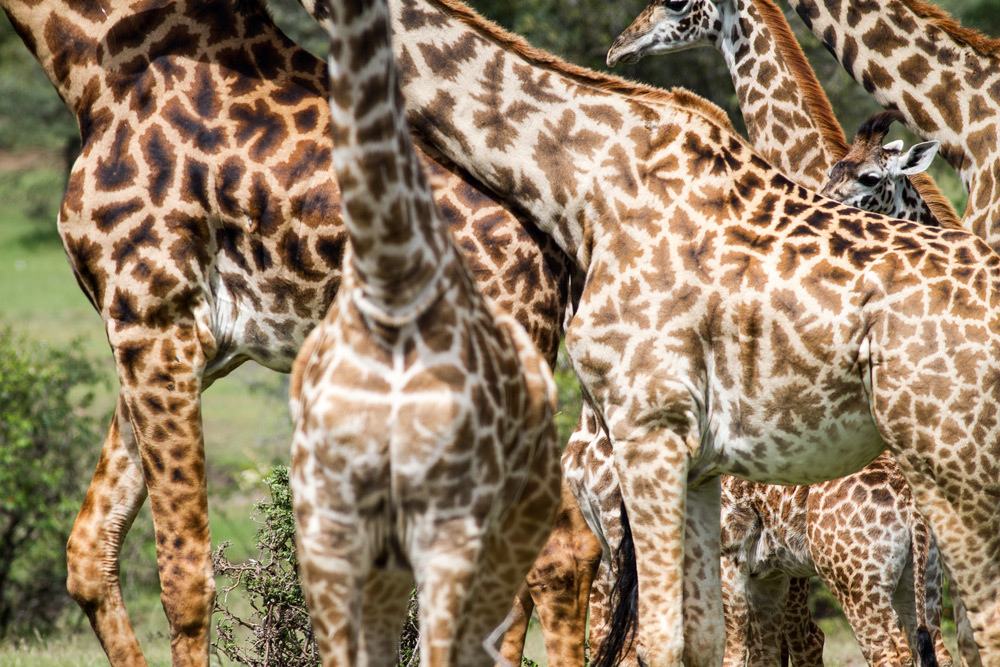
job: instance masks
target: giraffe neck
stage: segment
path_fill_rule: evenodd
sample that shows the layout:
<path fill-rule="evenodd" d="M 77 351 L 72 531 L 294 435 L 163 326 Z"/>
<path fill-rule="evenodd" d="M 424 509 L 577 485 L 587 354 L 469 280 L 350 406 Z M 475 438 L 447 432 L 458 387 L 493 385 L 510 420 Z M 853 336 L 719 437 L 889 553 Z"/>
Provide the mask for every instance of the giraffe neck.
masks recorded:
<path fill-rule="evenodd" d="M 410 139 L 405 107 L 398 85 L 391 44 L 387 4 L 363 0 L 357 3 L 330 3 L 330 17 L 326 24 L 331 36 L 330 72 L 331 82 L 331 123 L 333 143 L 332 159 L 341 189 L 343 217 L 351 242 L 351 261 L 366 296 L 386 313 L 421 306 L 421 299 L 438 293 L 431 283 L 456 256 L 446 250 L 450 247 L 446 225 L 439 220 L 429 186 Z"/>
<path fill-rule="evenodd" d="M 996 151 L 996 125 L 1000 110 L 1000 76 L 997 65 L 998 44 L 960 26 L 937 8 L 915 0 L 879 0 L 862 4 L 859 0 L 790 0 L 791 6 L 852 76 L 885 108 L 897 108 L 903 113 L 906 124 L 924 138 L 938 140 L 942 145 L 940 153 L 948 163 L 958 171 L 970 193 L 970 204 L 975 205 L 977 173 L 987 165 Z"/>
<path fill-rule="evenodd" d="M 705 115 L 713 123 L 732 129 L 722 111 L 683 91 L 668 92 L 645 87 L 565 63 L 492 24 L 454 0 L 399 0 L 391 3 L 394 43 L 410 122 L 448 156 L 526 215 L 584 269 L 589 266 L 591 254 L 602 238 L 618 231 L 612 226 L 628 212 L 610 209 L 606 192 L 635 187 L 642 177 L 635 169 L 656 168 L 643 162 L 676 136 L 678 114 Z M 649 153 L 645 155 L 624 155 L 619 133 L 628 134 Z M 693 99 L 697 110 L 686 108 L 682 101 Z"/>
<path fill-rule="evenodd" d="M 848 148 L 843 132 L 835 117 L 831 106 L 781 12 L 770 0 L 734 0 L 723 4 L 726 9 L 717 47 L 723 54 L 732 77 L 751 142 L 762 155 L 802 185 L 818 191 L 825 182 L 829 168 L 847 152 Z"/>

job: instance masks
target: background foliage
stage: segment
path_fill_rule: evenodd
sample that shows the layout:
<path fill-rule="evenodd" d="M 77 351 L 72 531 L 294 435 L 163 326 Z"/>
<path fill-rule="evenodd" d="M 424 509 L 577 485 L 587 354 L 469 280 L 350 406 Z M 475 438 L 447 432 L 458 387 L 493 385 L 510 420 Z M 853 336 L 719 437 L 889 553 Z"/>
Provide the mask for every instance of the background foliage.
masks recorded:
<path fill-rule="evenodd" d="M 0 329 L 0 506 L 0 638 L 50 629 L 69 600 L 65 587 L 66 573 L 64 547 L 93 466 L 90 454 L 97 439 L 98 421 L 89 410 L 93 397 L 93 386 L 100 380 L 95 367 L 76 343 L 64 348 L 34 342 L 6 327 Z"/>

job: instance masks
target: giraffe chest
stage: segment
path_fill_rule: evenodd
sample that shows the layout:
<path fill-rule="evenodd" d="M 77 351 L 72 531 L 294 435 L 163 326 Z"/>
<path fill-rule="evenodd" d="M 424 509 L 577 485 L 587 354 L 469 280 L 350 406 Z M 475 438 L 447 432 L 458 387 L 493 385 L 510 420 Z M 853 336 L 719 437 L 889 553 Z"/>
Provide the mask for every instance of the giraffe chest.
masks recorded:
<path fill-rule="evenodd" d="M 380 515 L 388 512 L 403 522 L 426 511 L 441 517 L 470 508 L 479 520 L 496 520 L 496 496 L 521 486 L 524 472 L 538 451 L 530 444 L 546 423 L 535 414 L 537 407 L 529 399 L 520 353 L 509 350 L 510 340 L 487 307 L 462 297 L 463 286 L 455 285 L 415 321 L 390 331 L 381 329 L 356 306 L 354 284 L 349 268 L 344 287 L 317 331 L 317 349 L 302 373 L 301 416 L 296 420 L 308 435 L 309 443 L 300 453 L 317 461 L 332 484 L 349 492 L 363 512 Z"/>

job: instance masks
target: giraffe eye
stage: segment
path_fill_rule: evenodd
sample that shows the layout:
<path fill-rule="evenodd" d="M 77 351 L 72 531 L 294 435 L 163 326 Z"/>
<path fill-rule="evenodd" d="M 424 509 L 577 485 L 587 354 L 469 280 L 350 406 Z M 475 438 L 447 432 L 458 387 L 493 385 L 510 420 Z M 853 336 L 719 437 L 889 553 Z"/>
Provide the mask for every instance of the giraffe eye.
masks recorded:
<path fill-rule="evenodd" d="M 689 0 L 663 0 L 663 6 L 668 10 L 675 13 L 681 13 L 686 9 L 689 3 Z"/>
<path fill-rule="evenodd" d="M 879 183 L 881 179 L 880 175 L 874 172 L 868 172 L 861 175 L 858 179 L 862 186 L 869 187 L 874 187 Z"/>

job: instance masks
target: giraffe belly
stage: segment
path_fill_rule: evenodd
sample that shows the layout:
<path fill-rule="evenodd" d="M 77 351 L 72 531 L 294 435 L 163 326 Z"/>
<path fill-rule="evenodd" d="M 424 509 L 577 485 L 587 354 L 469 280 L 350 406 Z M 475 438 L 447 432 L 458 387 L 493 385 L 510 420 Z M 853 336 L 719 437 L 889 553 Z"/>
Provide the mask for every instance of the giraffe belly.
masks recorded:
<path fill-rule="evenodd" d="M 794 404 L 775 408 L 773 402 L 765 401 L 756 404 L 743 398 L 740 402 L 731 403 L 711 420 L 715 426 L 710 435 L 717 471 L 760 482 L 786 484 L 809 484 L 841 477 L 861 469 L 879 455 L 886 446 L 871 417 L 866 405 L 860 401 L 856 408 L 838 412 L 832 409 L 818 413 L 815 420 L 805 424 Z"/>

